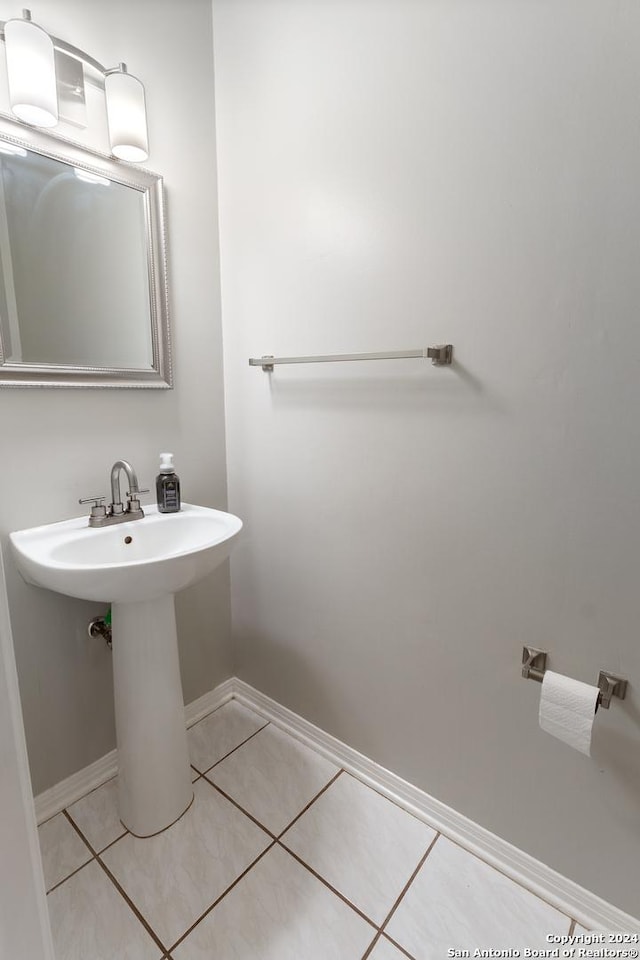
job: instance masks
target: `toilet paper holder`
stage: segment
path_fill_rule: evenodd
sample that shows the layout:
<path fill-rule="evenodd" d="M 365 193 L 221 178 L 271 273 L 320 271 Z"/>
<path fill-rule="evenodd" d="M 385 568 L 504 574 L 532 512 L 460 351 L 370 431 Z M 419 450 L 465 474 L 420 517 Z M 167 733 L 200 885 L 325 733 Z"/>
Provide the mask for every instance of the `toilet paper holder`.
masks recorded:
<path fill-rule="evenodd" d="M 604 709 L 609 709 L 612 697 L 624 700 L 626 696 L 628 681 L 601 669 L 597 685 L 600 691 L 598 698 L 598 704 Z M 534 680 L 541 683 L 545 674 L 547 663 L 548 652 L 524 645 L 522 655 L 522 678 Z"/>

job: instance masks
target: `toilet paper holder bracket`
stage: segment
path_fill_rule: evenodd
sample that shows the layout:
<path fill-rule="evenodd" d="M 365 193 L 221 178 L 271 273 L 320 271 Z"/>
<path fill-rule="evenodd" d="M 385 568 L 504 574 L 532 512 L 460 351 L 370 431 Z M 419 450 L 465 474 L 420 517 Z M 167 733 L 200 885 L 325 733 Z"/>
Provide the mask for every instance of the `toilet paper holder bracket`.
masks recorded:
<path fill-rule="evenodd" d="M 624 700 L 626 696 L 628 681 L 607 671 L 600 671 L 597 685 L 600 691 L 598 698 L 598 704 L 604 709 L 609 709 L 613 697 Z M 522 655 L 522 677 L 542 683 L 546 669 L 547 652 L 524 645 Z"/>
<path fill-rule="evenodd" d="M 628 681 L 622 678 L 616 676 L 606 671 L 600 671 L 598 679 L 598 686 L 600 690 L 598 701 L 601 707 L 608 710 L 613 696 L 620 699 L 624 700 L 626 696 Z"/>
<path fill-rule="evenodd" d="M 522 656 L 522 677 L 526 679 L 531 679 L 541 683 L 546 669 L 547 652 L 532 647 L 524 646 Z"/>

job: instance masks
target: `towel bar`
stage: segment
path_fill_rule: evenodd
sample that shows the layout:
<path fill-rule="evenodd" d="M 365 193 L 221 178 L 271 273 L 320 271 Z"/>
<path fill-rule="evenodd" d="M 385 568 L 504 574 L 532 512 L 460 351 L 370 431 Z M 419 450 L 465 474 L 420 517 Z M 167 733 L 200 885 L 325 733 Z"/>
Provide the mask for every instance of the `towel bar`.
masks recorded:
<path fill-rule="evenodd" d="M 452 364 L 453 348 L 451 344 L 413 350 L 376 353 L 279 357 L 267 355 L 257 358 L 249 358 L 249 366 L 261 366 L 263 371 L 272 372 L 275 364 L 334 362 L 366 360 L 401 359 L 431 359 L 433 364 L 437 366 L 443 366 Z"/>

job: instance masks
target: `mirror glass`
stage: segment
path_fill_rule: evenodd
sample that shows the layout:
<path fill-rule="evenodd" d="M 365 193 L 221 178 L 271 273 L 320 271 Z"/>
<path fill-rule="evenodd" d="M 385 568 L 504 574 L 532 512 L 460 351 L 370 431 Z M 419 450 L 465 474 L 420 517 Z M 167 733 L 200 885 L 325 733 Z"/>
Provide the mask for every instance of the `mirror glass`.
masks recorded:
<path fill-rule="evenodd" d="M 171 386 L 164 229 L 161 177 L 0 117 L 0 386 Z"/>

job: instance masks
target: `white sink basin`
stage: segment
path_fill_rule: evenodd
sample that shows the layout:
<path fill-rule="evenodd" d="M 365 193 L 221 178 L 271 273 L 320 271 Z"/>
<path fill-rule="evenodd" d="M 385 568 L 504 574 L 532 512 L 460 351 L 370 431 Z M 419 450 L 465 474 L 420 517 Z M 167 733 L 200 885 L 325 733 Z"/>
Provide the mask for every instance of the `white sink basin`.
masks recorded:
<path fill-rule="evenodd" d="M 227 557 L 243 523 L 229 513 L 184 503 L 180 513 L 160 514 L 156 507 L 145 507 L 145 517 L 101 528 L 89 528 L 87 516 L 12 533 L 10 537 L 20 571 L 28 582 L 76 598 L 111 602 L 115 713 L 118 750 L 119 818 L 135 836 L 151 836 L 168 827 L 185 812 L 193 798 L 180 674 L 173 594 L 211 572 Z"/>
<path fill-rule="evenodd" d="M 135 602 L 149 600 L 179 591 L 212 571 L 229 555 L 232 543 L 242 528 L 242 521 L 233 514 L 183 503 L 180 513 L 162 515 L 155 506 L 145 506 L 145 518 L 100 528 L 89 528 L 87 516 L 15 532 L 10 535 L 19 568 L 28 582 L 73 597 L 114 602 Z"/>

